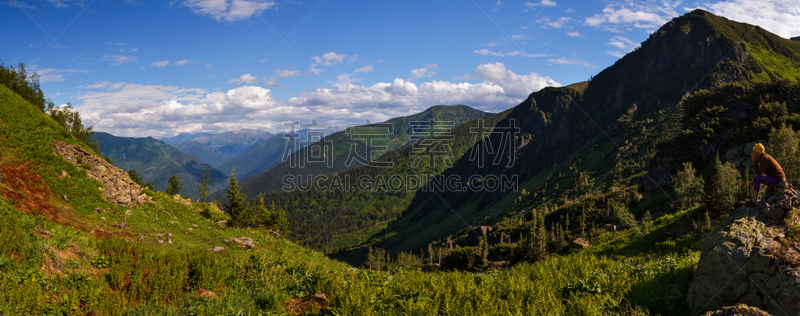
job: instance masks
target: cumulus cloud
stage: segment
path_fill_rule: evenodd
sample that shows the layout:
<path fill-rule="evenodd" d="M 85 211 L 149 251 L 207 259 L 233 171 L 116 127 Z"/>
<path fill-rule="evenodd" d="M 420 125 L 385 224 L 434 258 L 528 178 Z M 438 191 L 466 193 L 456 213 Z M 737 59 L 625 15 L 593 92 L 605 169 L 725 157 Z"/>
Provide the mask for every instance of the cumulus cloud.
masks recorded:
<path fill-rule="evenodd" d="M 170 62 L 166 60 L 162 61 L 158 61 L 151 64 L 151 67 L 162 67 L 166 66 L 170 64 Z"/>
<path fill-rule="evenodd" d="M 34 66 L 30 68 L 39 76 L 39 82 L 43 83 L 56 82 L 62 82 L 66 80 L 63 75 L 67 74 L 84 73 L 89 73 L 85 70 L 69 69 L 43 68 L 39 68 Z"/>
<path fill-rule="evenodd" d="M 264 86 L 271 87 L 271 88 L 290 89 L 281 85 L 280 84 L 279 79 L 275 76 L 270 76 L 272 77 L 265 78 L 264 81 Z"/>
<path fill-rule="evenodd" d="M 577 65 L 582 66 L 588 68 L 593 68 L 594 66 L 595 65 L 591 62 L 578 59 L 572 59 L 565 57 L 558 57 L 560 58 L 550 59 L 547 60 L 549 64 L 570 65 Z"/>
<path fill-rule="evenodd" d="M 179 66 L 183 66 L 188 64 L 192 64 L 196 62 L 193 61 L 185 60 L 181 60 L 179 61 L 174 63 L 174 65 Z"/>
<path fill-rule="evenodd" d="M 508 53 L 497 52 L 486 49 L 482 49 L 480 50 L 474 50 L 473 53 L 484 55 L 489 55 L 499 57 L 512 56 L 535 57 L 542 57 L 547 55 L 545 54 L 528 54 L 528 53 L 516 50 Z"/>
<path fill-rule="evenodd" d="M 525 6 L 529 8 L 534 8 L 538 6 L 547 7 L 552 7 L 557 5 L 557 3 L 553 1 L 549 0 L 542 0 L 538 2 L 525 2 L 524 5 Z"/>
<path fill-rule="evenodd" d="M 435 71 L 430 70 L 438 67 L 438 65 L 434 64 L 428 64 L 421 68 L 417 69 L 413 69 L 411 72 L 411 76 L 409 80 L 410 81 L 417 78 L 427 77 L 431 77 L 436 75 L 437 73 Z"/>
<path fill-rule="evenodd" d="M 173 135 L 180 132 L 211 131 L 223 131 L 246 127 L 257 127 L 279 132 L 284 131 L 283 122 L 299 120 L 306 122 L 316 118 L 321 122 L 338 124 L 363 123 L 365 119 L 381 121 L 394 117 L 414 114 L 436 104 L 467 104 L 489 111 L 498 112 L 513 106 L 525 99 L 527 95 L 546 86 L 561 85 L 550 78 L 534 73 L 524 75 L 516 74 L 500 62 L 478 65 L 468 77 L 478 83 L 439 81 L 435 80 L 418 84 L 398 78 L 388 82 L 379 82 L 369 86 L 354 85 L 350 82 L 338 82 L 335 88 L 320 87 L 298 93 L 285 100 L 274 100 L 270 89 L 252 86 L 243 86 L 223 92 L 210 92 L 204 89 L 183 88 L 174 86 L 142 85 L 120 82 L 116 83 L 102 82 L 85 87 L 78 97 L 83 103 L 79 107 L 85 122 L 99 130 L 122 136 L 156 136 Z M 430 64 L 425 69 L 436 68 Z M 265 85 L 271 80 L 265 78 Z"/>
<path fill-rule="evenodd" d="M 123 64 L 137 62 L 139 57 L 135 56 L 111 55 L 108 55 L 103 57 L 101 61 L 111 61 L 111 65 L 119 65 Z"/>
<path fill-rule="evenodd" d="M 713 3 L 704 3 L 700 6 L 715 14 L 723 16 L 733 20 L 758 25 L 767 30 L 785 38 L 800 36 L 800 4 L 794 0 L 789 1 L 763 0 L 732 0 Z"/>
<path fill-rule="evenodd" d="M 680 1 L 671 2 L 667 1 L 660 2 L 652 0 L 637 2 L 630 1 L 623 3 L 612 3 L 606 6 L 601 12 L 585 19 L 584 25 L 597 27 L 614 32 L 620 32 L 624 29 L 629 28 L 650 29 L 659 27 L 665 23 L 671 18 L 680 15 L 676 9 Z"/>
<path fill-rule="evenodd" d="M 583 36 L 579 33 L 581 32 L 575 31 L 570 31 L 572 32 L 567 32 L 566 35 L 572 37 L 580 37 Z"/>
<path fill-rule="evenodd" d="M 618 48 L 618 50 L 610 51 L 605 52 L 609 55 L 620 58 L 625 56 L 629 52 L 640 46 L 640 44 L 633 41 L 623 36 L 613 36 L 607 44 Z"/>
<path fill-rule="evenodd" d="M 258 82 L 258 79 L 254 76 L 248 73 L 241 76 L 237 78 L 230 79 L 227 83 L 230 84 L 237 83 L 241 84 L 246 83 L 253 83 Z"/>
<path fill-rule="evenodd" d="M 549 18 L 545 18 L 538 20 L 537 21 L 537 22 L 542 23 L 544 23 L 543 27 L 546 28 L 561 28 L 563 27 L 571 21 L 573 21 L 573 19 L 569 17 L 560 17 L 559 19 L 550 21 Z"/>
<path fill-rule="evenodd" d="M 282 78 L 298 76 L 305 74 L 299 70 L 293 70 L 277 69 L 275 70 L 274 71 L 276 76 Z"/>
<path fill-rule="evenodd" d="M 184 0 L 183 5 L 190 8 L 194 13 L 205 16 L 208 16 L 216 20 L 224 20 L 228 21 L 245 20 L 264 11 L 272 8 L 276 6 L 276 2 L 272 0 Z"/>
<path fill-rule="evenodd" d="M 370 65 L 369 65 L 362 67 L 355 70 L 354 73 L 359 73 L 364 72 L 364 73 L 373 71 L 374 67 Z"/>
<path fill-rule="evenodd" d="M 338 63 L 342 63 L 347 56 L 346 54 L 338 54 L 332 51 L 327 53 L 326 53 L 321 56 L 314 56 L 310 57 L 316 62 L 311 66 L 321 65 L 328 66 L 333 65 Z"/>

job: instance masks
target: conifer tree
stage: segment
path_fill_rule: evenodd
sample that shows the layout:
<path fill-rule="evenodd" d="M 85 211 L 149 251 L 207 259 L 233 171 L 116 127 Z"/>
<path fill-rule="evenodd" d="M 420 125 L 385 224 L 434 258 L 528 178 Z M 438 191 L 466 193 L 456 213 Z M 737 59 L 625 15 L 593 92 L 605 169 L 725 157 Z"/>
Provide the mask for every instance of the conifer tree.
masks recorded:
<path fill-rule="evenodd" d="M 166 192 L 167 194 L 171 195 L 180 194 L 181 191 L 183 187 L 183 184 L 177 176 L 173 174 L 169 179 L 168 182 L 168 186 Z"/>
<path fill-rule="evenodd" d="M 702 178 L 696 176 L 696 172 L 692 165 L 689 161 L 683 164 L 683 169 L 679 171 L 674 181 L 674 188 L 677 195 L 677 200 L 681 208 L 691 208 L 698 202 L 702 201 L 704 182 Z"/>
<path fill-rule="evenodd" d="M 729 210 L 735 202 L 740 180 L 739 174 L 730 162 L 723 163 L 717 154 L 717 156 L 714 162 L 714 174 L 713 172 L 709 196 L 709 207 L 712 211 L 721 212 Z"/>
<path fill-rule="evenodd" d="M 198 201 L 206 201 L 208 197 L 209 187 L 211 180 L 210 174 L 211 172 L 211 167 L 209 166 L 206 171 L 201 177 L 201 181 L 198 185 L 198 192 L 199 194 Z"/>
<path fill-rule="evenodd" d="M 246 195 L 240 192 L 240 189 L 238 185 L 238 182 L 235 176 L 235 168 L 233 168 L 229 178 L 229 186 L 226 192 L 226 197 L 228 200 L 228 202 L 224 204 L 225 211 L 229 213 L 233 222 L 237 224 L 239 220 L 239 216 L 245 212 L 248 206 L 246 202 Z"/>
<path fill-rule="evenodd" d="M 769 134 L 769 147 L 767 153 L 773 157 L 781 166 L 786 176 L 787 180 L 791 183 L 795 183 L 800 180 L 800 149 L 797 148 L 800 144 L 800 135 L 787 125 L 782 125 L 780 128 L 771 130 Z"/>

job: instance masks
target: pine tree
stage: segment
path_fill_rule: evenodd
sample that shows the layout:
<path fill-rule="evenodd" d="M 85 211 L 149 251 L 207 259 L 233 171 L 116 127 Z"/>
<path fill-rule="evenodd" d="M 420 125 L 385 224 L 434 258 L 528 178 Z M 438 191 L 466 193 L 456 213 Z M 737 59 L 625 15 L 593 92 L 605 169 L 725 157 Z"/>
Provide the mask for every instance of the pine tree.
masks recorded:
<path fill-rule="evenodd" d="M 183 187 L 183 184 L 177 176 L 173 174 L 169 179 L 168 182 L 168 186 L 166 192 L 167 194 L 171 195 L 180 194 L 181 191 Z"/>
<path fill-rule="evenodd" d="M 212 168 L 209 166 L 206 171 L 201 177 L 201 181 L 198 185 L 198 192 L 199 194 L 198 201 L 206 201 L 208 197 L 209 187 L 210 184 L 212 179 L 211 179 L 210 175 Z"/>
<path fill-rule="evenodd" d="M 226 196 L 228 200 L 228 202 L 224 204 L 225 211 L 231 216 L 232 222 L 238 225 L 239 215 L 244 214 L 248 206 L 246 202 L 246 195 L 240 192 L 240 189 L 238 185 L 238 182 L 235 176 L 235 168 L 233 168 L 229 178 L 229 186 L 226 192 Z"/>
<path fill-rule="evenodd" d="M 786 176 L 787 180 L 791 183 L 795 183 L 800 180 L 800 149 L 797 148 L 800 144 L 800 135 L 787 125 L 782 125 L 780 128 L 771 130 L 769 134 L 769 147 L 767 153 L 773 157 L 781 166 Z"/>
<path fill-rule="evenodd" d="M 696 176 L 696 172 L 691 163 L 687 162 L 683 164 L 683 169 L 679 171 L 673 183 L 674 183 L 675 192 L 677 195 L 677 200 L 681 208 L 691 208 L 698 202 L 702 201 L 704 182 L 702 178 Z"/>
<path fill-rule="evenodd" d="M 585 238 L 586 218 L 586 208 L 582 206 L 580 223 L 581 233 L 581 237 L 584 238 Z"/>
<path fill-rule="evenodd" d="M 714 162 L 714 174 L 713 172 L 709 196 L 709 207 L 712 211 L 719 212 L 723 212 L 728 210 L 735 204 L 740 179 L 739 174 L 729 161 L 724 163 L 717 156 Z"/>

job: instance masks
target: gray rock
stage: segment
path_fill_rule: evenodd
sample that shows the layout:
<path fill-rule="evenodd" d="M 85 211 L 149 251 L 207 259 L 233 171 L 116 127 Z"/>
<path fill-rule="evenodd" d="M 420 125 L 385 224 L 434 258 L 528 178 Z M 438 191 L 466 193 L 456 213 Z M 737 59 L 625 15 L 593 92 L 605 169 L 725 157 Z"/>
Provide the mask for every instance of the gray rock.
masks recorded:
<path fill-rule="evenodd" d="M 702 246 L 702 252 L 687 295 L 687 303 L 694 314 L 715 310 L 740 303 L 759 308 L 776 315 L 796 315 L 800 312 L 800 275 L 791 272 L 789 267 L 782 265 L 781 260 L 769 255 L 781 246 L 775 239 L 780 235 L 782 226 L 766 217 L 758 207 L 742 207 L 733 211 L 726 220 L 707 236 Z"/>
<path fill-rule="evenodd" d="M 218 247 L 208 248 L 205 250 L 209 251 L 218 252 L 225 251 L 225 248 L 223 247 L 216 246 Z"/>
<path fill-rule="evenodd" d="M 575 249 L 579 250 L 591 247 L 591 243 L 589 241 L 582 238 L 577 238 L 570 243 L 568 247 L 572 249 Z"/>
<path fill-rule="evenodd" d="M 236 243 L 246 249 L 250 249 L 254 247 L 254 243 L 253 240 L 247 237 L 236 237 L 232 238 L 226 239 L 223 241 L 228 244 L 232 243 Z"/>

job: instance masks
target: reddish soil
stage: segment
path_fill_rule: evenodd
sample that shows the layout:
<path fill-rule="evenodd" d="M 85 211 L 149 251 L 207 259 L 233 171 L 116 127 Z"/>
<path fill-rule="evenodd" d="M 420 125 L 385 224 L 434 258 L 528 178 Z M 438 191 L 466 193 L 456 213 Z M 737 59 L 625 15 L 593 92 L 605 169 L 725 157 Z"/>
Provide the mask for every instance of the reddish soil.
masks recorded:
<path fill-rule="evenodd" d="M 79 226 L 75 215 L 68 206 L 54 206 L 49 202 L 56 198 L 49 185 L 43 180 L 41 176 L 31 169 L 27 162 L 19 165 L 4 165 L 0 166 L 0 170 L 3 174 L 6 187 L 3 191 L 3 197 L 11 201 L 19 209 L 34 216 L 39 215 L 43 216 L 45 220 L 56 222 L 65 225 L 73 226 L 77 229 L 87 231 L 84 227 Z"/>

